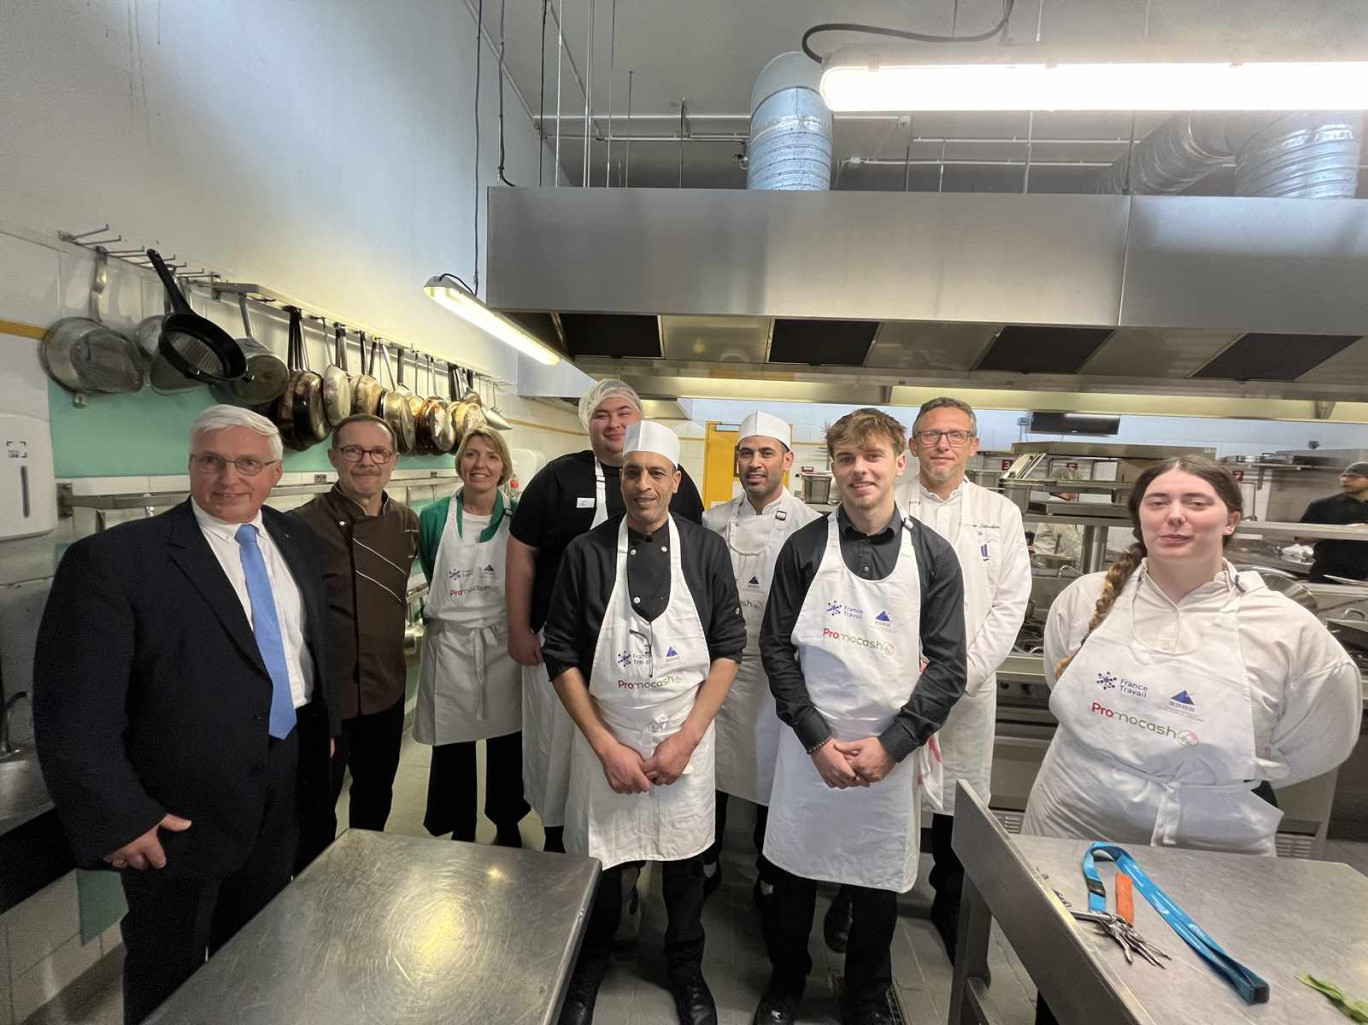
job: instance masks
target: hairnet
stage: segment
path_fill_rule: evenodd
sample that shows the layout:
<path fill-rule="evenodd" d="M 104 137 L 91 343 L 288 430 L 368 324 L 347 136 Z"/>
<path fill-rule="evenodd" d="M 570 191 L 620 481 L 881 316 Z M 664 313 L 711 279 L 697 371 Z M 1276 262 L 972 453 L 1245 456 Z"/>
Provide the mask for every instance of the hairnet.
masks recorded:
<path fill-rule="evenodd" d="M 583 395 L 578 404 L 578 416 L 586 431 L 594 412 L 601 403 L 607 399 L 617 396 L 625 398 L 644 418 L 644 410 L 638 394 L 629 384 L 617 379 L 604 379 L 596 383 Z"/>
<path fill-rule="evenodd" d="M 1349 464 L 1342 472 L 1344 474 L 1351 474 L 1368 476 L 1368 462 L 1362 461 Z"/>

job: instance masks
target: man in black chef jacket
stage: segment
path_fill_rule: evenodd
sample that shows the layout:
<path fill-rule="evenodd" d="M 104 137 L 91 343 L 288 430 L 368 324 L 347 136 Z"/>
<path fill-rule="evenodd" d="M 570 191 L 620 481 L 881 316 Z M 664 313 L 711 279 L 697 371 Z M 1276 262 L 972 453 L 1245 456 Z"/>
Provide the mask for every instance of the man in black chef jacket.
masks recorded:
<path fill-rule="evenodd" d="M 1301 519 L 1302 523 L 1341 525 L 1368 524 L 1368 462 L 1355 462 L 1346 467 L 1340 476 L 1341 494 L 1315 500 L 1309 505 Z M 1314 546 L 1314 559 L 1308 578 L 1311 582 L 1325 582 L 1328 575 L 1357 579 L 1368 578 L 1368 541 L 1318 540 Z"/>
<path fill-rule="evenodd" d="M 850 887 L 852 918 L 846 956 L 842 1017 L 846 1025 L 881 1025 L 892 1021 L 887 998 L 898 896 L 915 883 L 920 831 L 917 772 L 934 775 L 937 760 L 927 743 L 944 722 L 966 686 L 966 646 L 961 569 L 951 544 L 898 508 L 892 490 L 906 464 L 906 432 L 900 423 L 877 409 L 859 409 L 832 424 L 826 440 L 841 503 L 837 511 L 794 532 L 779 553 L 760 635 L 760 653 L 781 720 L 789 727 L 781 736 L 763 855 L 773 868 L 773 896 L 764 906 L 764 930 L 773 973 L 753 1019 L 764 1025 L 790 1024 L 812 965 L 808 945 L 818 880 Z"/>
<path fill-rule="evenodd" d="M 522 494 L 510 527 L 506 571 L 506 597 L 509 653 L 523 668 L 523 743 L 525 796 L 541 818 L 548 851 L 563 851 L 562 832 L 573 726 L 553 691 L 543 663 L 539 633 L 545 621 L 562 556 L 571 540 L 624 511 L 618 477 L 626 428 L 644 418 L 641 402 L 635 391 L 623 381 L 608 379 L 596 383 L 581 399 L 578 414 L 589 435 L 591 449 L 554 458 L 533 477 Z M 687 473 L 681 470 L 680 486 L 669 507 L 676 516 L 700 523 L 703 503 Z"/>
<path fill-rule="evenodd" d="M 598 858 L 605 868 L 561 1018 L 562 1025 L 591 1022 L 597 990 L 608 968 L 622 904 L 621 877 L 625 868 L 648 860 L 661 862 L 668 921 L 664 949 L 679 1020 L 686 1025 L 716 1025 L 716 1007 L 702 975 L 704 874 L 702 855 L 713 842 L 715 741 L 712 722 L 732 683 L 746 644 L 745 624 L 727 551 L 719 535 L 670 514 L 670 500 L 680 481 L 678 436 L 661 424 L 641 420 L 627 431 L 620 487 L 626 510 L 573 541 L 565 553 L 544 632 L 543 654 L 556 690 L 579 730 L 574 740 L 565 829 L 566 849 L 574 854 Z"/>

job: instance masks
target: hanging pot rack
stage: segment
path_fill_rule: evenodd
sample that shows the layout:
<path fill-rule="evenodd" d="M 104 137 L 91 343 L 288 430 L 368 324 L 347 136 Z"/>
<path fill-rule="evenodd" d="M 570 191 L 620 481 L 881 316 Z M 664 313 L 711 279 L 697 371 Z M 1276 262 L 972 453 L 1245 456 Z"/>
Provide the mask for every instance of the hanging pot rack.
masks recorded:
<path fill-rule="evenodd" d="M 191 264 L 171 253 L 164 262 L 186 289 L 201 289 L 216 301 L 229 301 L 235 304 L 240 295 L 260 310 L 284 320 L 289 317 L 284 307 L 295 306 L 302 311 L 305 319 L 323 331 L 325 342 L 331 341 L 328 332 L 338 327 L 362 332 L 386 349 L 399 349 L 431 358 L 440 364 L 448 364 L 496 389 L 501 381 L 411 343 L 388 340 L 368 327 L 341 320 L 332 314 L 279 291 L 257 283 L 227 281 L 221 274 L 201 267 L 193 271 L 185 270 Z M 119 233 L 112 233 L 107 223 L 96 230 L 76 233 L 58 230 L 57 234 L 60 240 L 91 251 L 103 246 L 110 258 L 144 270 L 153 270 L 145 248 L 110 249 L 112 245 L 128 241 Z"/>

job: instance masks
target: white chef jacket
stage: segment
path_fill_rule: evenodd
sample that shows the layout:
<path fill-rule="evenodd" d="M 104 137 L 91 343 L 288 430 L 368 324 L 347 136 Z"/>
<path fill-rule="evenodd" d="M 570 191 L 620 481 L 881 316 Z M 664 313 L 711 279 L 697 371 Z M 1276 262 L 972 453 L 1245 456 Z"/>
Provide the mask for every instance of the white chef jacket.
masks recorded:
<path fill-rule="evenodd" d="M 293 705 L 298 708 L 310 701 L 313 683 L 313 662 L 304 638 L 302 595 L 285 560 L 264 525 L 259 509 L 251 523 L 257 528 L 259 549 L 262 554 L 276 607 L 277 618 L 281 628 Z M 241 524 L 219 521 L 200 508 L 192 499 L 191 506 L 202 533 L 241 602 L 249 623 L 253 625 L 251 603 L 236 535 Z"/>
<path fill-rule="evenodd" d="M 1343 763 L 1358 739 L 1363 699 L 1359 668 L 1314 614 L 1267 587 L 1245 593 L 1239 608 L 1239 641 L 1249 679 L 1254 717 L 1255 746 L 1262 777 L 1284 787 L 1319 775 Z M 1135 600 L 1134 632 L 1142 643 L 1169 654 L 1192 652 L 1212 630 L 1236 577 L 1236 570 L 1227 562 L 1216 578 L 1174 603 L 1149 577 L 1143 560 Z M 1080 649 L 1106 574 L 1096 573 L 1080 577 L 1061 593 L 1050 608 L 1044 639 L 1046 680 L 1053 687 L 1058 661 Z"/>

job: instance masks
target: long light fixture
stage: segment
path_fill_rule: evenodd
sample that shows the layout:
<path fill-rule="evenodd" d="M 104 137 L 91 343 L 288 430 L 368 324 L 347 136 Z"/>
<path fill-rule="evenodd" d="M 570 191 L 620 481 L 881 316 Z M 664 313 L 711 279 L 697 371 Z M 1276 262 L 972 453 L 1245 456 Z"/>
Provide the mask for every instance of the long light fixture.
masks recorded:
<path fill-rule="evenodd" d="M 1296 59 L 1273 59 L 1265 52 L 1242 54 L 1183 51 L 1151 43 L 1112 51 L 1034 43 L 1010 45 L 986 43 L 969 46 L 856 48 L 842 50 L 825 59 L 820 91 L 829 109 L 839 112 L 1007 111 L 1348 110 L 1368 109 L 1368 59 L 1323 60 L 1303 54 Z"/>
<path fill-rule="evenodd" d="M 430 278 L 424 287 L 425 293 L 439 304 L 476 327 L 547 367 L 561 362 L 561 354 L 549 347 L 503 315 L 490 309 L 454 275 L 442 274 Z"/>

